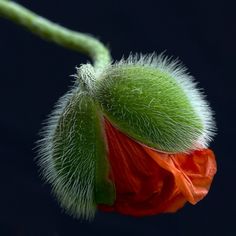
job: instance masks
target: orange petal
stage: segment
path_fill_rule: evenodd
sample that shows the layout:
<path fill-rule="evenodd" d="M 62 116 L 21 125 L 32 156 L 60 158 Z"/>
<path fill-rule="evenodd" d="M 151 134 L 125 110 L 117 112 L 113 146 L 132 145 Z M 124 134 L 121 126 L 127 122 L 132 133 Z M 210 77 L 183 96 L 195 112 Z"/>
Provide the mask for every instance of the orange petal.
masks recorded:
<path fill-rule="evenodd" d="M 163 158 L 160 158 L 160 153 L 157 152 L 148 148 L 144 148 L 149 155 L 157 164 L 171 173 L 172 173 L 175 178 L 175 182 L 179 189 L 185 197 L 190 203 L 195 204 L 200 200 L 208 193 L 211 183 L 216 172 L 216 163 L 215 159 L 214 154 L 210 149 L 196 150 L 189 154 L 185 154 L 181 153 L 177 154 L 161 154 Z"/>
<path fill-rule="evenodd" d="M 111 169 L 110 174 L 110 179 L 114 182 L 116 190 L 116 200 L 113 206 L 99 205 L 99 209 L 106 211 L 113 211 L 134 216 L 138 216 L 151 215 L 166 212 L 175 212 L 180 208 L 188 201 L 193 204 L 202 199 L 208 192 L 213 178 L 216 171 L 216 164 L 213 152 L 207 149 L 196 151 L 190 154 L 165 154 L 149 148 L 133 140 L 112 126 L 110 122 L 105 119 L 105 129 L 107 138 L 109 154 L 109 160 Z"/>

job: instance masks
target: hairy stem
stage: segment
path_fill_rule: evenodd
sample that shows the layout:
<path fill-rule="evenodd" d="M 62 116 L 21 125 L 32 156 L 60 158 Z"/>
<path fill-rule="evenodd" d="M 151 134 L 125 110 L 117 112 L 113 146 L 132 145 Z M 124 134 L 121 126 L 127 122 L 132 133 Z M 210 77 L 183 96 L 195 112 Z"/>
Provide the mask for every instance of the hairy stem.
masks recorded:
<path fill-rule="evenodd" d="M 111 61 L 109 50 L 98 40 L 91 36 L 87 35 L 83 33 L 73 31 L 63 27 L 48 20 L 44 18 L 39 16 L 31 11 L 14 2 L 6 0 L 0 0 L 0 16 L 10 20 L 26 28 L 33 33 L 48 41 L 50 41 L 65 47 L 73 50 L 78 51 L 91 57 L 94 62 L 95 69 L 101 69 Z"/>

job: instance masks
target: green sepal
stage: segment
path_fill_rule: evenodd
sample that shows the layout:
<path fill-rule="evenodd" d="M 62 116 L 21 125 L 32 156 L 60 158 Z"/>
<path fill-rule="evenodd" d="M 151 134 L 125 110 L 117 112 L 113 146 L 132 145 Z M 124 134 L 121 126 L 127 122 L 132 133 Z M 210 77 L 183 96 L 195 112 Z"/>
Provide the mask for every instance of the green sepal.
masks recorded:
<path fill-rule="evenodd" d="M 109 204 L 113 204 L 115 197 L 115 192 L 113 184 L 108 178 L 109 170 L 109 164 L 107 158 L 107 153 L 105 140 L 102 128 L 102 118 L 93 99 L 86 91 L 82 91 L 77 87 L 60 99 L 55 110 L 49 119 L 45 134 L 42 140 L 40 153 L 41 157 L 40 162 L 47 180 L 52 184 L 54 193 L 65 210 L 76 217 L 80 217 L 89 219 L 93 217 L 98 203 Z"/>
<path fill-rule="evenodd" d="M 184 90 L 171 74 L 166 71 L 150 66 L 129 63 L 129 64 L 121 63 L 116 66 L 112 66 L 105 71 L 96 82 L 96 91 L 95 95 L 100 104 L 103 111 L 109 120 L 120 130 L 141 143 L 165 152 L 185 152 L 192 148 L 204 132 L 203 124 L 199 116 L 192 105 Z"/>

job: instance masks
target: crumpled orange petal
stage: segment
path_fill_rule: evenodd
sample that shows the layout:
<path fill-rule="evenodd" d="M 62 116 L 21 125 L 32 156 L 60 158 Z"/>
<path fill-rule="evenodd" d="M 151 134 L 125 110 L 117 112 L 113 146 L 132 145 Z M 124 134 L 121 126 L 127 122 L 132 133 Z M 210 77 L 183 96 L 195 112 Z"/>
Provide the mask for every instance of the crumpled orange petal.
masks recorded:
<path fill-rule="evenodd" d="M 124 214 L 135 216 L 141 216 L 150 215 L 167 212 L 174 212 L 181 208 L 188 201 L 194 205 L 208 193 L 211 183 L 216 172 L 216 162 L 213 152 L 209 149 L 198 150 L 188 154 L 181 153 L 177 154 L 165 154 L 149 148 L 133 140 L 111 125 L 109 121 L 105 120 L 105 130 L 108 144 L 110 168 L 110 179 L 114 182 L 116 190 L 116 202 L 111 206 L 103 205 L 99 205 L 98 208 L 105 211 L 115 211 Z"/>

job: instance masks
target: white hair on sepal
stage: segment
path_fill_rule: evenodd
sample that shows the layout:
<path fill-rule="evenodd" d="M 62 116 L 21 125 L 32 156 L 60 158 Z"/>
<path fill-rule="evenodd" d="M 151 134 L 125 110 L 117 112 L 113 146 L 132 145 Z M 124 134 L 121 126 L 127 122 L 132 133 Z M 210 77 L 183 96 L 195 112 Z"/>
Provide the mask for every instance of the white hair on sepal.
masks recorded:
<path fill-rule="evenodd" d="M 42 137 L 36 143 L 36 148 L 38 151 L 36 158 L 35 158 L 40 167 L 42 171 L 41 173 L 42 177 L 46 179 L 49 183 L 53 178 L 54 180 L 54 171 L 55 170 L 51 169 L 53 172 L 49 171 L 49 168 L 51 168 L 51 161 L 48 157 L 52 156 L 53 151 L 52 142 L 53 137 L 58 124 L 60 118 L 66 106 L 70 100 L 71 97 L 73 96 L 74 92 L 77 88 L 73 86 L 71 90 L 61 97 L 54 106 L 54 107 L 53 111 L 49 114 L 46 120 L 42 123 L 43 127 L 40 131 L 38 136 Z"/>
<path fill-rule="evenodd" d="M 81 87 L 81 89 L 85 89 L 92 97 L 93 95 L 93 94 L 96 89 L 96 84 L 95 82 L 103 72 L 104 70 L 108 70 L 111 65 L 112 64 L 106 64 L 108 65 L 104 66 L 103 70 L 99 69 L 95 69 L 94 66 L 89 63 L 85 64 L 80 64 L 80 66 L 78 68 L 76 65 L 76 74 L 75 74 L 71 76 L 75 79 L 74 81 L 75 85 Z"/>
<path fill-rule="evenodd" d="M 127 59 L 122 58 L 120 61 L 115 62 L 112 66 L 114 68 L 120 68 L 130 66 L 140 66 L 147 67 L 160 70 L 171 75 L 172 77 L 182 89 L 186 95 L 193 109 L 199 117 L 201 121 L 203 126 L 203 130 L 201 135 L 192 148 L 192 149 L 196 149 L 207 148 L 214 135 L 216 134 L 216 126 L 215 121 L 213 115 L 214 114 L 209 104 L 206 100 L 206 96 L 203 91 L 204 90 L 197 87 L 198 84 L 195 80 L 193 76 L 191 76 L 188 70 L 178 58 L 174 59 L 173 57 L 165 56 L 164 52 L 158 55 L 155 52 L 150 54 L 145 54 L 131 53 Z"/>
<path fill-rule="evenodd" d="M 56 130 L 58 126 L 59 120 L 67 111 L 67 107 L 73 102 L 72 97 L 79 93 L 83 93 L 78 86 L 79 85 L 74 85 L 69 92 L 60 98 L 54 107 L 53 111 L 44 123 L 44 127 L 41 129 L 40 133 L 41 139 L 37 143 L 37 147 L 38 152 L 36 157 L 36 161 L 40 168 L 41 175 L 43 179 L 47 182 L 52 185 L 52 192 L 58 200 L 59 203 L 63 208 L 66 212 L 74 217 L 88 219 L 86 220 L 91 220 L 94 218 L 96 210 L 96 205 L 94 204 L 93 193 L 94 189 L 93 182 L 92 178 L 87 179 L 87 185 L 85 189 L 79 181 L 72 184 L 65 180 L 66 176 L 64 175 L 60 176 L 59 172 L 55 167 L 55 163 L 53 158 L 54 154 L 57 150 L 57 145 L 54 141 L 54 137 Z M 93 165 L 90 160 L 89 155 L 84 163 L 88 166 L 88 170 L 93 169 Z"/>

